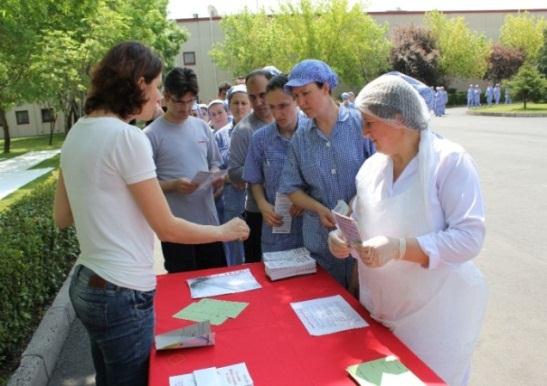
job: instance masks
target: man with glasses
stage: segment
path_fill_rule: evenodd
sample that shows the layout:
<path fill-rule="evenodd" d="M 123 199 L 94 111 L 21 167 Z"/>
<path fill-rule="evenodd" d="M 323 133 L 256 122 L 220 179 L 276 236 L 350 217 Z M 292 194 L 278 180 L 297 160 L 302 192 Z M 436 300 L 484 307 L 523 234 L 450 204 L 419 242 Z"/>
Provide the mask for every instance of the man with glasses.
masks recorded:
<path fill-rule="evenodd" d="M 218 225 L 219 223 L 213 197 L 214 191 L 222 188 L 223 179 L 219 179 L 211 186 L 204 189 L 191 181 L 199 171 L 211 171 L 218 170 L 220 163 L 220 155 L 212 132 L 207 123 L 190 115 L 199 91 L 196 74 L 190 69 L 176 67 L 167 74 L 164 84 L 164 100 L 167 110 L 164 115 L 156 120 L 144 130 L 151 143 L 159 181 L 171 209 L 174 215 L 189 221 L 204 225 Z M 165 261 L 165 269 L 170 273 L 227 265 L 221 242 L 196 245 L 162 242 L 162 249 Z"/>

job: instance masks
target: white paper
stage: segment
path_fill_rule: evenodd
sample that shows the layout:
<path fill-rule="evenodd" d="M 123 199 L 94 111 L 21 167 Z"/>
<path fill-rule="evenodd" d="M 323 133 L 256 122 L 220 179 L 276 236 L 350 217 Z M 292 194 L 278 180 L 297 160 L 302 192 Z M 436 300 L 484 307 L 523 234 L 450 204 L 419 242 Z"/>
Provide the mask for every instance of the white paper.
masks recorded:
<path fill-rule="evenodd" d="M 361 239 L 360 232 L 358 226 L 356 222 L 353 218 L 343 215 L 335 211 L 332 211 L 333 216 L 337 227 L 342 233 L 344 237 L 348 243 L 361 243 Z"/>
<path fill-rule="evenodd" d="M 292 217 L 289 212 L 292 205 L 292 203 L 287 195 L 277 192 L 276 195 L 274 209 L 275 213 L 282 217 L 283 225 L 276 227 L 272 227 L 272 233 L 277 234 L 287 234 L 291 233 Z"/>
<path fill-rule="evenodd" d="M 155 336 L 155 344 L 157 350 L 161 350 L 183 348 L 198 347 L 214 345 L 215 341 L 215 333 L 211 332 L 210 323 L 209 321 L 203 321 L 184 328 L 177 329 Z"/>
<path fill-rule="evenodd" d="M 368 326 L 364 319 L 339 295 L 332 296 L 305 301 L 292 303 L 291 306 L 309 333 L 314 336 L 324 335 L 346 330 L 359 328 Z"/>
<path fill-rule="evenodd" d="M 253 386 L 253 382 L 245 363 L 241 362 L 236 364 L 218 368 L 213 367 L 194 371 L 192 373 L 174 376 L 169 377 L 169 385 L 172 386 Z"/>
<path fill-rule="evenodd" d="M 254 289 L 261 288 L 260 284 L 256 280 L 248 268 L 245 269 L 189 279 L 187 281 L 190 288 L 192 298 L 199 298 L 246 291 Z"/>
<path fill-rule="evenodd" d="M 198 171 L 192 180 L 192 183 L 199 185 L 196 191 L 202 191 L 207 189 L 212 186 L 213 182 L 221 178 L 224 178 L 227 173 L 227 170 L 218 170 L 214 171 Z"/>

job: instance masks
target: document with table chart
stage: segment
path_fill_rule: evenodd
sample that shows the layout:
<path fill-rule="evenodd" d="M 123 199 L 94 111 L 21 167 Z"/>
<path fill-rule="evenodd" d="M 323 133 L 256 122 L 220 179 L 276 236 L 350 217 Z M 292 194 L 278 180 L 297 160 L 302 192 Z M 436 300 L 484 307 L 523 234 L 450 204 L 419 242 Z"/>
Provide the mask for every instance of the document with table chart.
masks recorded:
<path fill-rule="evenodd" d="M 339 295 L 298 302 L 291 303 L 291 306 L 309 333 L 314 336 L 324 335 L 338 332 L 346 330 L 360 328 L 368 326 L 366 322 L 347 302 L 343 297 Z"/>

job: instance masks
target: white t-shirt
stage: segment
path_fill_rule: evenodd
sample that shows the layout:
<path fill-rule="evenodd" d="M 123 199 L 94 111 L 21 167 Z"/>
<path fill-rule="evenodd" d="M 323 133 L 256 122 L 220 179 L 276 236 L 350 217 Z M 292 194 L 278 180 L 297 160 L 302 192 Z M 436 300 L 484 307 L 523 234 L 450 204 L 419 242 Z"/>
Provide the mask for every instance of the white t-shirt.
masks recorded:
<path fill-rule="evenodd" d="M 155 288 L 156 282 L 153 267 L 153 232 L 129 191 L 128 185 L 156 177 L 155 167 L 149 142 L 141 130 L 114 117 L 83 117 L 74 125 L 67 136 L 61 151 L 61 167 L 80 245 L 81 253 L 77 262 L 89 268 L 106 280 L 116 285 L 147 292 Z"/>

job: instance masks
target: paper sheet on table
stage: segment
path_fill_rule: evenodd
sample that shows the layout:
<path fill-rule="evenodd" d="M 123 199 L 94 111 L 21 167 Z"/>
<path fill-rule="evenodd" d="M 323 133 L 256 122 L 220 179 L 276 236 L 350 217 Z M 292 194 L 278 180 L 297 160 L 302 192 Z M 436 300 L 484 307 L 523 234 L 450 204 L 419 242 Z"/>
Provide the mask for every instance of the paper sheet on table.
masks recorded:
<path fill-rule="evenodd" d="M 192 298 L 200 298 L 232 293 L 236 293 L 261 288 L 260 284 L 256 280 L 248 268 L 245 269 L 189 279 L 187 281 L 190 288 Z"/>
<path fill-rule="evenodd" d="M 242 302 L 225 301 L 214 299 L 202 299 L 198 302 L 192 303 L 180 311 L 173 315 L 173 317 L 194 321 L 204 321 L 209 320 L 211 324 L 218 325 L 224 323 L 227 318 L 235 318 L 247 307 L 248 303 Z"/>
<path fill-rule="evenodd" d="M 169 385 L 172 386 L 253 386 L 253 382 L 245 363 L 241 362 L 236 364 L 217 368 L 213 367 L 204 369 L 196 370 L 192 373 L 175 376 L 171 376 L 169 379 Z"/>
<path fill-rule="evenodd" d="M 155 336 L 155 344 L 157 350 L 175 349 L 182 348 L 198 347 L 214 345 L 215 341 L 215 336 L 214 332 L 211 332 L 209 321 L 205 321 L 183 328 L 174 330 Z"/>
<path fill-rule="evenodd" d="M 394 356 L 388 356 L 388 357 L 349 366 L 346 370 L 355 380 L 359 385 L 370 386 L 397 386 L 401 385 L 410 386 L 424 386 L 424 383 L 419 379 Z"/>
<path fill-rule="evenodd" d="M 305 301 L 292 303 L 291 306 L 309 333 L 314 336 L 324 335 L 351 329 L 354 329 L 368 326 L 365 320 L 339 295 L 332 296 Z"/>
<path fill-rule="evenodd" d="M 289 212 L 292 205 L 292 203 L 287 195 L 277 192 L 276 195 L 274 208 L 274 212 L 282 217 L 283 224 L 278 227 L 272 227 L 272 233 L 277 234 L 287 234 L 291 233 L 292 217 Z"/>
<path fill-rule="evenodd" d="M 224 178 L 227 173 L 227 170 L 218 170 L 214 171 L 198 171 L 192 180 L 192 182 L 200 186 L 195 190 L 198 191 L 205 190 L 212 186 L 213 182 L 220 178 Z"/>

